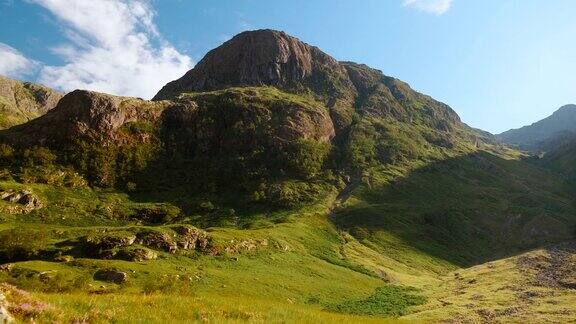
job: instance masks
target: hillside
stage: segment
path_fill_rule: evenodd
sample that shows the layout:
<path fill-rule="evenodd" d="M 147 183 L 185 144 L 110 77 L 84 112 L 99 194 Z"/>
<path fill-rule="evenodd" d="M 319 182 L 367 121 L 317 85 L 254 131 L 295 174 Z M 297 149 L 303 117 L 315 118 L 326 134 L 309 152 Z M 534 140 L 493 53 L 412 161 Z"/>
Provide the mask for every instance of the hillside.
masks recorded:
<path fill-rule="evenodd" d="M 63 94 L 43 86 L 31 83 L 13 80 L 0 76 L 0 129 L 8 128 L 12 126 L 24 123 L 39 116 L 44 114 L 48 111 L 56 106 Z"/>
<path fill-rule="evenodd" d="M 489 134 L 465 125 L 452 108 L 412 89 L 408 84 L 362 64 L 337 61 L 319 49 L 279 31 L 259 30 L 240 34 L 210 52 L 185 76 L 166 85 L 152 101 L 79 90 L 68 93 L 47 114 L 0 132 L 0 282 L 0 293 L 7 295 L 7 309 L 19 319 L 68 322 L 176 322 L 203 321 L 234 322 L 380 322 L 388 318 L 447 320 L 459 318 L 477 320 L 483 313 L 453 302 L 461 290 L 458 272 L 474 281 L 479 269 L 493 269 L 489 262 L 572 239 L 576 228 L 576 204 L 564 176 L 516 150 L 497 143 Z M 466 297 L 474 298 L 482 287 L 465 287 Z M 488 300 L 483 307 L 494 313 L 500 300 Z M 454 305 L 447 314 L 438 305 L 443 299 Z M 561 310 L 570 297 L 550 307 Z"/>
<path fill-rule="evenodd" d="M 520 128 L 507 131 L 498 135 L 497 138 L 506 143 L 525 150 L 534 151 L 547 151 L 554 150 L 561 142 L 570 140 L 576 136 L 576 105 L 566 105 L 559 109 L 550 116 L 531 125 Z"/>

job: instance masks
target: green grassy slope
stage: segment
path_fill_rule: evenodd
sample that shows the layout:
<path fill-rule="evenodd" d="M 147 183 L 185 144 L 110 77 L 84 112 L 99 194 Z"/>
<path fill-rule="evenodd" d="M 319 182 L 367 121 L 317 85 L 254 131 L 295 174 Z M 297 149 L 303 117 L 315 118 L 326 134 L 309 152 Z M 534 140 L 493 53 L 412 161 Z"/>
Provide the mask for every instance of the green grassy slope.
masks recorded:
<path fill-rule="evenodd" d="M 32 261 L 16 262 L 0 271 L 0 280 L 35 293 L 40 300 L 51 303 L 52 307 L 35 314 L 36 319 L 44 320 L 53 319 L 68 321 L 86 316 L 97 321 L 120 320 L 136 321 L 135 314 L 140 314 L 141 320 L 159 322 L 169 317 L 176 321 L 184 321 L 189 318 L 226 320 L 299 321 L 362 320 L 337 313 L 365 315 L 396 316 L 405 314 L 411 305 L 421 304 L 424 300 L 419 291 L 393 286 L 384 275 L 367 268 L 375 262 L 386 263 L 385 257 L 378 256 L 375 261 L 364 257 L 356 258 L 347 255 L 358 250 L 352 237 L 345 239 L 326 218 L 331 199 L 321 204 L 291 211 L 285 218 L 287 222 L 258 229 L 244 230 L 221 228 L 208 228 L 213 248 L 209 253 L 180 251 L 174 255 L 160 250 L 158 260 L 135 262 L 116 260 L 99 260 L 84 256 L 66 248 L 64 243 L 89 234 L 100 233 L 107 235 L 117 232 L 127 233 L 144 228 L 136 222 L 120 218 L 100 216 L 91 210 L 105 210 L 121 205 L 127 209 L 139 204 L 130 201 L 127 195 L 110 192 L 97 192 L 89 189 L 59 190 L 50 186 L 37 184 L 26 187 L 35 191 L 47 203 L 61 208 L 34 211 L 28 214 L 6 216 L 0 228 L 0 236 L 15 228 L 19 234 L 41 233 L 41 237 L 35 237 L 38 244 L 18 243 L 28 249 L 38 249 L 28 258 Z M 95 280 L 91 277 L 97 269 L 114 268 L 128 273 L 128 282 L 120 285 Z M 174 314 L 145 310 L 151 306 L 159 308 L 170 305 L 176 309 Z M 169 231 L 169 227 L 162 225 L 148 228 L 160 231 Z M 11 246 L 5 240 L 0 246 L 2 253 Z M 11 182 L 2 182 L 1 187 L 19 187 Z M 61 251 L 55 256 L 48 251 Z M 64 257 L 60 255 L 75 255 L 75 258 Z M 91 217 L 101 217 L 99 222 Z"/>
<path fill-rule="evenodd" d="M 572 238 L 576 224 L 574 202 L 561 176 L 518 159 L 509 159 L 487 152 L 479 152 L 434 163 L 410 172 L 405 176 L 358 188 L 342 210 L 337 213 L 335 218 L 337 223 L 368 245 L 385 254 L 393 254 L 399 260 L 417 267 L 424 267 L 440 272 L 448 263 L 455 266 L 467 266 L 491 260 L 550 242 L 558 242 Z M 409 247 L 411 254 L 397 248 L 399 244 Z M 443 261 L 430 263 L 430 259 Z"/>

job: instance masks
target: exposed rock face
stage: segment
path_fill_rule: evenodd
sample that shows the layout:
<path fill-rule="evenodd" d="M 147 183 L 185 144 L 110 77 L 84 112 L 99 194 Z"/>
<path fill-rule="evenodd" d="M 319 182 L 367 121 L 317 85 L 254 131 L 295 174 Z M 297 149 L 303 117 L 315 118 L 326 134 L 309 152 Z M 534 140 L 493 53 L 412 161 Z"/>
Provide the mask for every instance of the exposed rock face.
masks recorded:
<path fill-rule="evenodd" d="M 26 82 L 22 82 L 10 79 L 0 76 L 0 128 L 6 128 L 23 123 L 44 114 L 48 111 L 56 106 L 59 100 L 63 97 L 62 93 L 56 91 L 40 85 Z"/>
<path fill-rule="evenodd" d="M 221 46 L 209 52 L 196 66 L 181 78 L 168 84 L 155 96 L 154 100 L 169 99 L 174 97 L 183 92 L 196 92 L 222 89 L 234 86 L 254 86 L 271 85 L 282 89 L 303 90 L 309 88 L 319 93 L 323 92 L 337 94 L 343 89 L 352 90 L 353 86 L 347 77 L 345 69 L 334 59 L 317 48 L 306 44 L 297 39 L 279 31 L 267 30 L 259 30 L 239 34 Z"/>
<path fill-rule="evenodd" d="M 282 32 L 271 30 L 258 30 L 242 33 L 210 52 L 191 70 L 181 78 L 169 83 L 155 96 L 153 100 L 172 99 L 185 92 L 200 92 L 217 90 L 240 86 L 273 86 L 282 90 L 294 93 L 312 93 L 329 108 L 333 124 L 338 131 L 351 125 L 355 92 L 354 86 L 347 75 L 346 69 L 336 60 L 320 50 Z"/>
<path fill-rule="evenodd" d="M 119 97 L 100 93 L 82 90 L 77 90 L 65 95 L 55 108 L 45 115 L 26 124 L 11 130 L 8 135 L 14 142 L 47 145 L 64 143 L 80 139 L 96 142 L 121 142 L 125 139 L 122 133 L 118 132 L 121 127 L 131 122 L 142 121 L 156 121 L 169 103 L 165 102 L 155 103 L 134 98 Z"/>
<path fill-rule="evenodd" d="M 426 115 L 427 123 L 442 130 L 448 130 L 452 124 L 460 122 L 459 117 L 451 108 L 413 90 L 405 83 L 393 78 L 385 76 L 382 72 L 363 65 L 350 62 L 339 62 L 320 50 L 282 32 L 270 30 L 259 30 L 242 33 L 207 54 L 196 67 L 177 80 L 170 82 L 155 96 L 154 100 L 175 98 L 182 93 L 208 91 L 233 87 L 261 86 L 266 85 L 275 87 L 291 93 L 306 93 L 311 91 L 329 110 L 336 132 L 346 129 L 352 122 L 353 112 L 381 117 L 391 117 L 405 121 L 409 121 L 418 116 Z"/>
<path fill-rule="evenodd" d="M 229 152 L 249 152 L 258 147 L 268 147 L 293 142 L 302 139 L 311 139 L 321 142 L 329 142 L 335 135 L 334 127 L 328 110 L 318 103 L 291 100 L 288 95 L 271 88 L 265 89 L 247 88 L 243 90 L 237 89 L 227 90 L 216 93 L 209 93 L 191 97 L 184 97 L 179 99 L 188 103 L 168 108 L 163 119 L 166 142 L 179 150 L 195 155 L 202 155 L 208 153 Z"/>

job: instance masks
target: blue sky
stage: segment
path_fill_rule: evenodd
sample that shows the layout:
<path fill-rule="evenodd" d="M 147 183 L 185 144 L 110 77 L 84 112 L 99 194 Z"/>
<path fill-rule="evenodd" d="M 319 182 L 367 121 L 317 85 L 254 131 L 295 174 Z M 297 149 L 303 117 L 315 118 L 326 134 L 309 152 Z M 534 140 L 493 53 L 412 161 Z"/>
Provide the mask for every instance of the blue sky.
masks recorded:
<path fill-rule="evenodd" d="M 47 85 L 65 90 L 85 88 L 123 95 L 131 95 L 149 98 L 166 82 L 178 77 L 200 60 L 206 52 L 243 30 L 270 28 L 282 30 L 320 48 L 340 60 L 349 60 L 367 64 L 410 83 L 412 87 L 452 106 L 468 124 L 493 132 L 498 132 L 528 124 L 547 116 L 564 104 L 576 103 L 576 1 L 572 0 L 354 0 L 301 0 L 281 1 L 259 0 L 149 0 L 0 0 L 0 73 L 20 79 L 43 82 Z"/>

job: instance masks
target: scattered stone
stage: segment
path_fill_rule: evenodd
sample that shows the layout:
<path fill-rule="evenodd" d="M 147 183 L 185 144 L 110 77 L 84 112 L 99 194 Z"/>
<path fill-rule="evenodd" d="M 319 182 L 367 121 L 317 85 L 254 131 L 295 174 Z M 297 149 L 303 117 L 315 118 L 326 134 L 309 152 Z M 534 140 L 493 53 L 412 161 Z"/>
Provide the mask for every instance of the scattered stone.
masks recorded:
<path fill-rule="evenodd" d="M 14 265 L 13 263 L 8 263 L 0 265 L 0 270 L 3 271 L 11 271 L 13 269 Z"/>
<path fill-rule="evenodd" d="M 136 240 L 136 235 L 129 233 L 122 233 L 115 233 L 99 235 L 91 236 L 87 236 L 83 238 L 84 243 L 90 248 L 98 250 L 104 250 L 120 248 L 130 246 L 134 244 Z"/>
<path fill-rule="evenodd" d="M 94 274 L 93 278 L 96 280 L 116 283 L 117 284 L 121 284 L 127 281 L 127 274 L 124 272 L 113 269 L 101 269 L 97 271 Z"/>
<path fill-rule="evenodd" d="M 543 253 L 535 255 L 529 255 L 519 258 L 517 264 L 520 270 L 528 274 L 533 278 L 535 284 L 539 286 L 559 289 L 576 290 L 576 268 L 573 259 L 576 254 L 576 242 L 570 242 L 548 248 Z"/>
<path fill-rule="evenodd" d="M 14 323 L 15 321 L 13 316 L 8 312 L 7 307 L 7 302 L 5 297 L 4 294 L 0 293 L 0 323 L 3 324 Z"/>
<path fill-rule="evenodd" d="M 60 255 L 62 256 L 57 256 L 54 260 L 58 262 L 67 263 L 74 261 L 74 257 L 70 255 Z"/>
<path fill-rule="evenodd" d="M 130 261 L 136 262 L 140 262 L 144 261 L 153 260 L 157 259 L 158 255 L 157 253 L 149 249 L 143 248 L 135 248 L 137 249 L 125 250 L 119 252 L 119 256 L 123 259 Z"/>
<path fill-rule="evenodd" d="M 6 190 L 0 190 L 0 199 L 13 203 L 17 203 L 24 206 L 22 207 L 29 211 L 34 209 L 38 209 L 43 207 L 43 205 L 39 198 L 35 195 L 29 190 L 17 190 L 10 189 Z"/>

